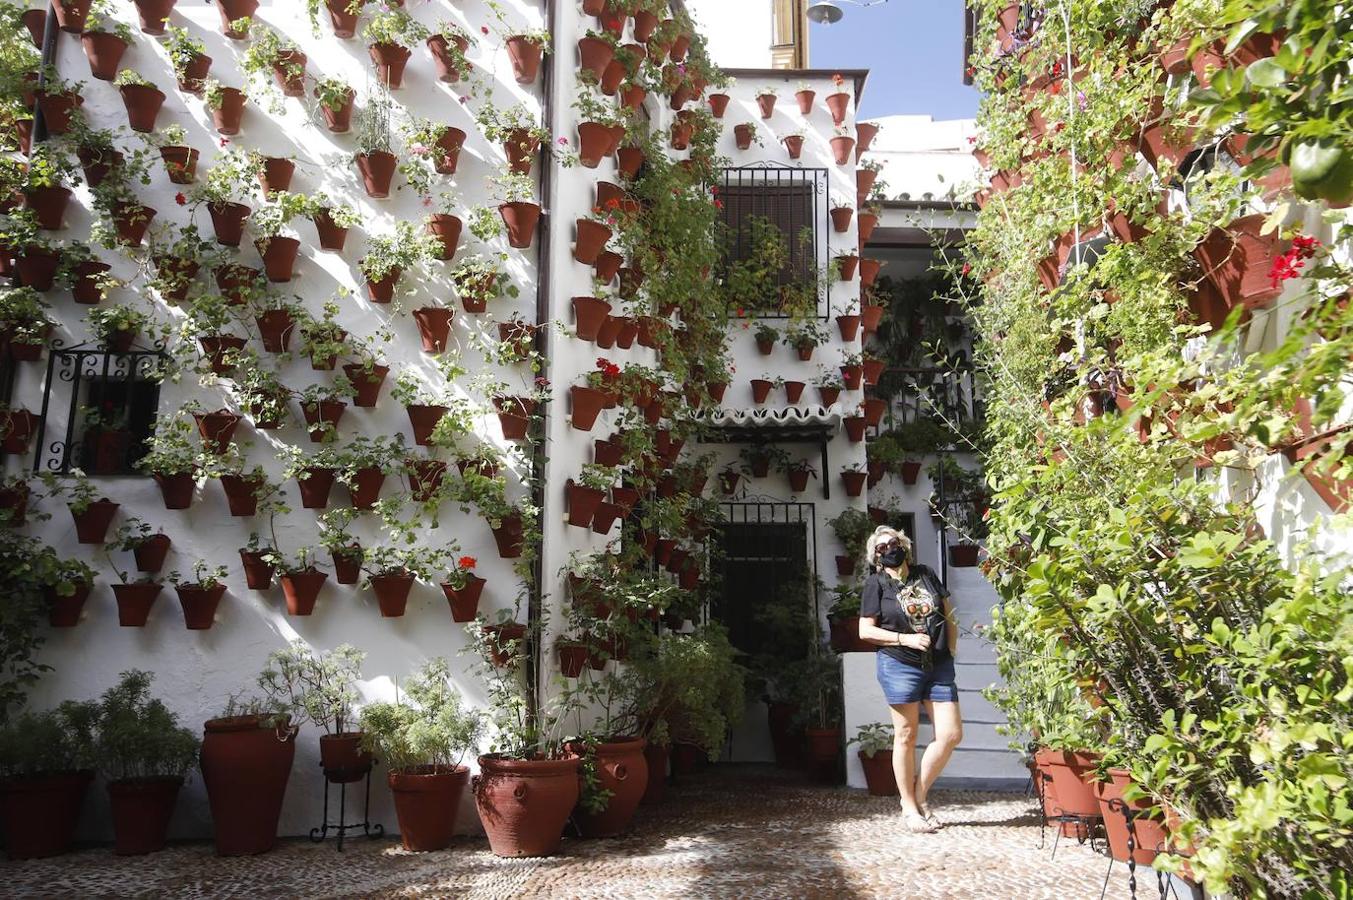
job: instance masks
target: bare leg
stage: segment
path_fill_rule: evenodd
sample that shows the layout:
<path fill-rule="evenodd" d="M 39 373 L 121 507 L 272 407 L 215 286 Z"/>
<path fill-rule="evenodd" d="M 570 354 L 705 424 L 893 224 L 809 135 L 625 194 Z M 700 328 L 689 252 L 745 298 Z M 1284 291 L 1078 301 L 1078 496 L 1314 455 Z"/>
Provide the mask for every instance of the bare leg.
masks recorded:
<path fill-rule="evenodd" d="M 947 763 L 953 751 L 962 740 L 962 719 L 958 702 L 937 702 L 925 701 L 927 715 L 934 727 L 934 738 L 924 751 L 915 790 L 916 801 L 920 806 L 926 803 L 929 791 Z"/>
<path fill-rule="evenodd" d="M 900 795 L 902 809 L 908 812 L 920 814 L 915 793 L 916 774 L 915 749 L 919 715 L 919 703 L 909 703 L 890 706 L 895 734 L 893 750 L 893 768 Z"/>

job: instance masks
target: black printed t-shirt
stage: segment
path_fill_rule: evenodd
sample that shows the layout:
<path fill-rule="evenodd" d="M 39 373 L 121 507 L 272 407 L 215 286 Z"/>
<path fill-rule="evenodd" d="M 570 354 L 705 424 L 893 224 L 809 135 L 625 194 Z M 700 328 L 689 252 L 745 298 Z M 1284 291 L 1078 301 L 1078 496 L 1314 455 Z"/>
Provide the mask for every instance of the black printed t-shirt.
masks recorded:
<path fill-rule="evenodd" d="M 930 568 L 922 565 L 911 565 L 906 580 L 900 583 L 883 571 L 870 574 L 864 583 L 860 616 L 874 619 L 879 628 L 902 634 L 926 633 L 930 636 L 932 660 L 936 662 L 950 658 L 945 611 L 949 596 L 942 583 Z M 901 662 L 920 668 L 923 663 L 921 651 L 908 647 L 895 645 L 877 648 Z M 906 608 L 914 604 L 918 606 L 917 619 L 924 619 L 917 628 Z M 928 604 L 930 612 L 922 617 L 919 610 Z"/>

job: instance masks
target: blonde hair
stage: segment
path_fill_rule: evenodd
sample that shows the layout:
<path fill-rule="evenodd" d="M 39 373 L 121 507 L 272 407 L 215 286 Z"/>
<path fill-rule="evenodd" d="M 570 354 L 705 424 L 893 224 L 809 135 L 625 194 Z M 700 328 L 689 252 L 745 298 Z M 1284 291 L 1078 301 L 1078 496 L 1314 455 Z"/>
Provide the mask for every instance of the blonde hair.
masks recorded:
<path fill-rule="evenodd" d="M 882 525 L 877 527 L 867 540 L 865 548 L 865 563 L 867 571 L 876 568 L 875 557 L 876 546 L 887 538 L 896 539 L 904 551 L 910 556 L 912 548 L 912 542 L 905 534 L 890 526 Z"/>

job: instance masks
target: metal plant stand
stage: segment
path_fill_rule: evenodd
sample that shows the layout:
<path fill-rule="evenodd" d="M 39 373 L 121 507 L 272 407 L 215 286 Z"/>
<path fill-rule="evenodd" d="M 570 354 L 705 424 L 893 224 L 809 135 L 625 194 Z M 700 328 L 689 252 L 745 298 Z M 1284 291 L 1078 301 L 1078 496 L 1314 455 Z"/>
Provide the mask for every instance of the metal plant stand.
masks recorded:
<path fill-rule="evenodd" d="M 1063 825 L 1074 823 L 1077 827 L 1077 839 L 1080 844 L 1088 840 L 1092 850 L 1098 852 L 1098 845 L 1095 834 L 1096 823 L 1102 822 L 1102 817 L 1063 813 L 1049 817 L 1046 812 L 1045 789 L 1045 780 L 1047 776 L 1040 773 L 1030 773 L 1036 791 L 1040 820 L 1040 840 L 1039 849 L 1046 847 L 1045 830 L 1050 825 L 1056 825 L 1056 834 L 1052 850 L 1052 857 L 1054 858 L 1063 833 Z"/>
<path fill-rule="evenodd" d="M 325 779 L 323 823 L 320 827 L 312 828 L 309 835 L 311 841 L 317 843 L 323 842 L 331 830 L 337 832 L 337 851 L 342 852 L 345 834 L 349 830 L 361 829 L 368 838 L 378 838 L 384 835 L 383 825 L 371 823 L 369 815 L 371 773 L 376 759 L 362 769 L 323 769 Z M 362 822 L 346 823 L 346 793 L 347 785 L 357 780 L 353 775 L 364 776 L 364 801 Z M 329 821 L 329 802 L 330 788 L 336 783 L 340 789 L 340 805 L 339 820 L 336 824 Z"/>

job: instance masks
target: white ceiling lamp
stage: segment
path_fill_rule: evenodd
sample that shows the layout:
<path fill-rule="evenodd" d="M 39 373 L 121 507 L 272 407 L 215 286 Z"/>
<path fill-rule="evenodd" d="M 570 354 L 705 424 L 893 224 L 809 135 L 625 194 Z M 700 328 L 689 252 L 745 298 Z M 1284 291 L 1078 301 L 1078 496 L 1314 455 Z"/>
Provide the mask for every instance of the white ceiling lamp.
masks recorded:
<path fill-rule="evenodd" d="M 868 0 L 864 2 L 857 0 L 818 0 L 807 7 L 806 14 L 809 20 L 818 24 L 831 25 L 843 19 L 844 13 L 839 4 L 844 3 L 865 8 L 888 2 L 888 0 Z"/>

